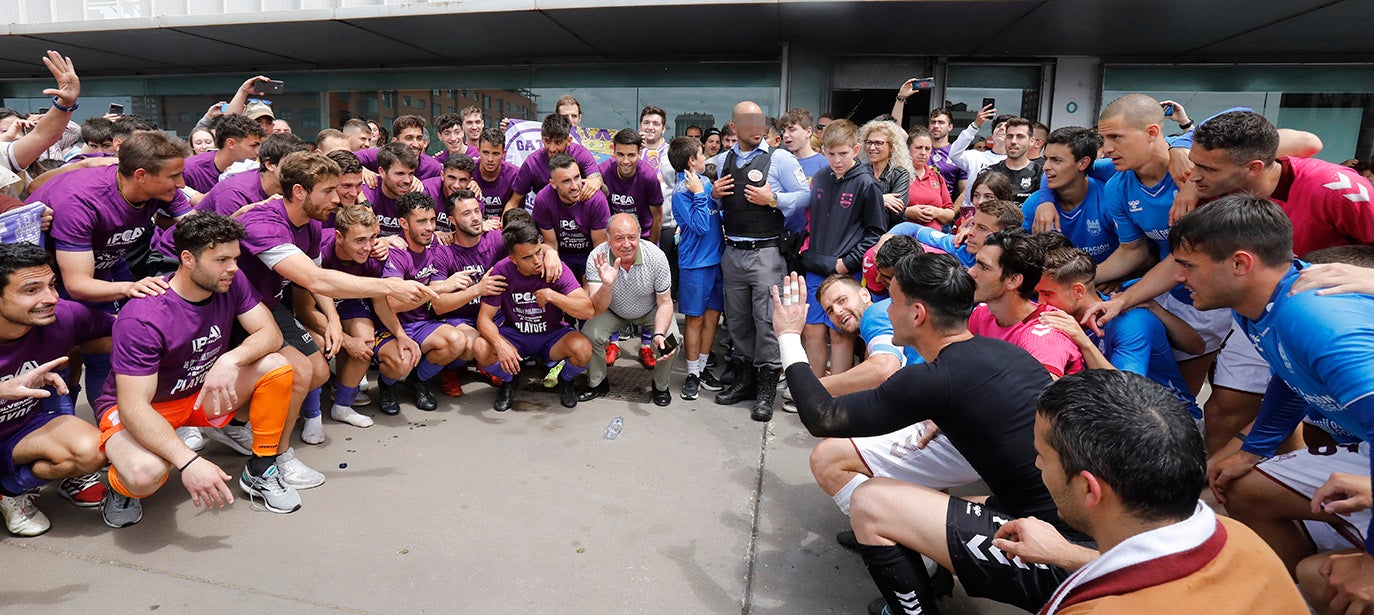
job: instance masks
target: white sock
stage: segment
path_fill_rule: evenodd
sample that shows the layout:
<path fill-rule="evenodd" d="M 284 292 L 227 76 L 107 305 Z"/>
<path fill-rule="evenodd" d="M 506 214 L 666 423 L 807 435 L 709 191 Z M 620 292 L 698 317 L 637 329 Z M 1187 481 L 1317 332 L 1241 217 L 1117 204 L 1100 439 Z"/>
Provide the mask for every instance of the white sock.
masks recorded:
<path fill-rule="evenodd" d="M 868 480 L 868 476 L 861 474 L 856 474 L 843 488 L 832 497 L 839 508 L 847 517 L 850 513 L 850 501 L 854 491 L 860 485 Z"/>
<path fill-rule="evenodd" d="M 703 362 L 699 359 L 691 359 L 687 361 L 688 365 L 688 371 L 689 375 L 695 375 L 700 376 L 704 368 Z"/>
<path fill-rule="evenodd" d="M 320 416 L 305 418 L 305 422 L 302 434 L 302 441 L 309 444 L 319 444 L 323 442 L 324 438 L 322 422 L 322 415 Z"/>
<path fill-rule="evenodd" d="M 341 406 L 336 404 L 331 407 L 330 414 L 332 419 L 336 421 L 344 422 L 357 427 L 367 428 L 373 425 L 373 419 L 355 411 L 350 407 Z"/>

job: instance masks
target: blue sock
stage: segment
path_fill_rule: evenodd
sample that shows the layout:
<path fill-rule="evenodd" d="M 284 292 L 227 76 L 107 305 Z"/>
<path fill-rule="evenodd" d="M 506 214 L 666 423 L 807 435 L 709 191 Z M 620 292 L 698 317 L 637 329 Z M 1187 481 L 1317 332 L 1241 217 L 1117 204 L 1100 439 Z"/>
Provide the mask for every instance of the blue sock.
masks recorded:
<path fill-rule="evenodd" d="M 43 410 L 47 412 L 54 412 L 67 415 L 75 415 L 75 400 L 69 389 L 69 395 L 59 395 L 53 387 L 49 386 L 44 388 L 51 393 L 49 397 L 41 399 L 40 404 Z M 70 369 L 57 370 L 58 375 L 62 378 L 64 382 L 70 382 Z"/>
<path fill-rule="evenodd" d="M 499 362 L 483 368 L 483 371 L 499 379 L 503 382 L 511 382 L 514 376 L 502 368 Z"/>
<path fill-rule="evenodd" d="M 359 393 L 359 387 L 348 387 L 340 385 L 336 387 L 334 399 L 334 405 L 346 407 L 351 407 L 356 400 Z"/>
<path fill-rule="evenodd" d="M 382 374 L 379 379 L 382 385 L 388 386 L 392 386 L 396 384 L 398 380 L 390 378 Z"/>
<path fill-rule="evenodd" d="M 422 358 L 419 363 L 416 370 L 418 377 L 422 381 L 429 381 L 442 370 L 442 366 L 434 364 L 426 358 Z"/>
<path fill-rule="evenodd" d="M 611 333 L 611 335 L 609 339 L 609 343 L 619 342 L 620 338 L 619 332 L 618 330 Z"/>
<path fill-rule="evenodd" d="M 587 366 L 577 366 L 570 362 L 566 362 L 560 374 L 560 380 L 565 381 L 572 381 L 579 375 L 583 373 L 587 370 Z"/>
<path fill-rule="evenodd" d="M 46 485 L 49 481 L 36 477 L 32 471 L 32 463 L 14 467 L 14 473 L 0 475 L 0 493 L 9 496 L 16 496 Z"/>
<path fill-rule="evenodd" d="M 87 401 L 93 408 L 96 399 L 103 393 L 106 381 L 111 372 L 110 354 L 87 354 L 83 356 L 84 370 L 84 388 Z"/>
<path fill-rule="evenodd" d="M 644 327 L 641 332 L 641 341 L 643 346 L 652 347 L 653 339 L 653 329 L 650 327 Z"/>
<path fill-rule="evenodd" d="M 301 416 L 308 418 L 315 418 L 321 416 L 321 404 L 320 400 L 321 394 L 321 388 L 316 388 L 309 392 L 303 402 L 301 408 Z"/>

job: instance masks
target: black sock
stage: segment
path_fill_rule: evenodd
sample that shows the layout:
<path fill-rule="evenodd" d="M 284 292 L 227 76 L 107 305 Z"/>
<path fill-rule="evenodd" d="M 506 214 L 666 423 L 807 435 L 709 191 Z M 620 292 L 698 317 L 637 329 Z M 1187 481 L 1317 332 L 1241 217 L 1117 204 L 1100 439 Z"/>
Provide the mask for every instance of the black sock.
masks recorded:
<path fill-rule="evenodd" d="M 895 615 L 937 615 L 939 611 L 934 598 L 930 579 L 920 554 L 901 545 L 875 546 L 859 544 L 859 549 L 867 569 L 888 605 L 890 611 Z"/>
<path fill-rule="evenodd" d="M 270 456 L 255 456 L 250 458 L 246 464 L 250 474 L 261 477 L 268 469 L 274 465 L 278 455 L 272 455 Z"/>
<path fill-rule="evenodd" d="M 247 420 L 242 420 L 238 418 L 232 418 L 229 424 L 235 426 L 243 426 L 247 425 Z"/>

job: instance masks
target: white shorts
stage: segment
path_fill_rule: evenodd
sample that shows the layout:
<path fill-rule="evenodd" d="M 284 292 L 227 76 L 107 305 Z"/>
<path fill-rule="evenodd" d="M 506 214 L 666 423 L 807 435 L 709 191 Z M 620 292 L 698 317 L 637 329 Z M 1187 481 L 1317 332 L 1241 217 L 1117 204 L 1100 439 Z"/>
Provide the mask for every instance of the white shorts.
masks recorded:
<path fill-rule="evenodd" d="M 1370 469 L 1369 446 L 1365 442 L 1357 445 L 1345 445 L 1314 447 L 1276 456 L 1255 466 L 1256 470 L 1307 500 L 1325 483 L 1334 471 L 1368 477 Z M 1367 509 L 1348 515 L 1339 515 L 1341 522 L 1304 521 L 1302 525 L 1318 552 L 1352 548 L 1364 549 L 1366 529 L 1371 521 L 1371 511 Z"/>
<path fill-rule="evenodd" d="M 1231 331 L 1222 346 L 1217 358 L 1216 367 L 1212 379 L 1213 385 L 1248 393 L 1265 394 L 1272 372 L 1269 365 L 1233 318 Z"/>
<path fill-rule="evenodd" d="M 892 478 L 935 489 L 947 489 L 973 483 L 982 479 L 944 434 L 938 434 L 923 450 L 915 445 L 925 433 L 924 424 L 918 423 L 886 435 L 851 439 L 853 445 L 872 476 Z"/>
<path fill-rule="evenodd" d="M 1212 310 L 1200 311 L 1189 304 L 1179 300 L 1170 293 L 1166 292 L 1154 298 L 1164 309 L 1178 317 L 1194 328 L 1204 341 L 1206 350 L 1203 354 L 1215 352 L 1220 348 L 1234 321 L 1233 312 L 1230 308 L 1221 308 Z M 1180 361 L 1192 359 L 1202 355 L 1192 355 L 1174 349 L 1175 359 Z"/>

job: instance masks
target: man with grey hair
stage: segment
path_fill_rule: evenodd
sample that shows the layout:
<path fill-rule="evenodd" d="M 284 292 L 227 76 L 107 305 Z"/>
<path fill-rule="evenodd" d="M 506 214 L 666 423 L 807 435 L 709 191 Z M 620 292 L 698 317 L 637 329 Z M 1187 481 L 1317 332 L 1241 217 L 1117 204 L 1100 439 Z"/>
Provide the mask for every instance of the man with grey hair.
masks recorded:
<path fill-rule="evenodd" d="M 672 401 L 669 386 L 671 362 L 678 336 L 671 293 L 671 274 L 668 261 L 662 250 L 650 242 L 641 241 L 641 228 L 635 216 L 626 212 L 611 216 L 607 231 L 607 240 L 592 251 L 586 265 L 585 278 L 596 315 L 586 323 L 583 332 L 592 343 L 592 355 L 588 370 L 588 388 L 579 395 L 579 401 L 589 401 L 609 393 L 605 349 L 612 334 L 629 324 L 652 328 L 652 348 L 657 360 L 654 367 L 652 401 L 659 406 L 667 406 Z"/>

